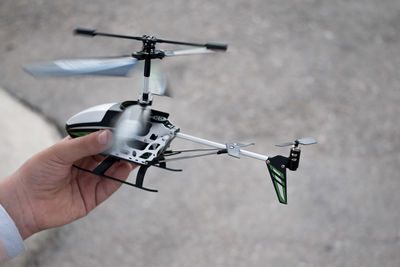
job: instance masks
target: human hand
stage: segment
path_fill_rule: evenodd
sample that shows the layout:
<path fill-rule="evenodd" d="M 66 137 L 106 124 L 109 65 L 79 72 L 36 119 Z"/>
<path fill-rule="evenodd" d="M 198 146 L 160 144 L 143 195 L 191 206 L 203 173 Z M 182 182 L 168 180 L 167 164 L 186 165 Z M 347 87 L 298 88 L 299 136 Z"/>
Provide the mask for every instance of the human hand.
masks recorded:
<path fill-rule="evenodd" d="M 0 203 L 13 219 L 23 239 L 25 239 L 33 234 L 42 230 L 63 225 L 73 221 L 86 215 L 119 188 L 121 184 L 74 168 L 73 163 L 86 169 L 94 169 L 105 157 L 98 155 L 112 145 L 112 135 L 109 129 L 73 139 L 68 137 L 49 148 L 37 154 L 28 160 L 16 172 L 0 183 Z M 125 181 L 134 166 L 126 162 L 120 162 L 114 164 L 105 174 Z"/>

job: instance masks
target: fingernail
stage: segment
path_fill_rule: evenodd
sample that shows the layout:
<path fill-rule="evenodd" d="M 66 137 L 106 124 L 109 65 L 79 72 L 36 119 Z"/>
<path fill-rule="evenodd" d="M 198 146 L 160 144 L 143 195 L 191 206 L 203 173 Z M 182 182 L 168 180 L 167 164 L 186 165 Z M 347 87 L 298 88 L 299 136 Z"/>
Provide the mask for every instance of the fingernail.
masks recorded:
<path fill-rule="evenodd" d="M 109 141 L 110 134 L 109 133 L 106 129 L 105 131 L 103 131 L 99 134 L 97 138 L 98 138 L 98 142 L 102 145 L 106 145 Z"/>

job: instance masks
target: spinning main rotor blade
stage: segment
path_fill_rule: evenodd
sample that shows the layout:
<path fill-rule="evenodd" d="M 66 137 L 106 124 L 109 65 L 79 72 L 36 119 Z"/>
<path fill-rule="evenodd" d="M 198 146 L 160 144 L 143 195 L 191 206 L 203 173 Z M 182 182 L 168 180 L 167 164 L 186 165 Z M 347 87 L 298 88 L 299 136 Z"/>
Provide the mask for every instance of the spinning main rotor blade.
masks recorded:
<path fill-rule="evenodd" d="M 171 97 L 171 94 L 168 85 L 167 79 L 165 74 L 161 69 L 153 67 L 151 70 L 151 74 L 149 80 L 149 84 L 150 92 L 155 95 L 163 96 L 167 96 Z"/>
<path fill-rule="evenodd" d="M 308 137 L 304 138 L 298 139 L 292 142 L 289 142 L 276 145 L 276 146 L 280 147 L 284 147 L 288 146 L 301 144 L 302 145 L 310 145 L 318 143 L 316 142 L 318 141 L 314 138 L 310 137 Z"/>
<path fill-rule="evenodd" d="M 163 51 L 165 55 L 165 56 L 169 57 L 170 56 L 179 56 L 188 55 L 205 54 L 214 53 L 220 51 L 225 52 L 222 50 L 213 50 L 205 48 L 197 48 L 193 49 L 187 49 L 173 50 L 169 50 Z"/>
<path fill-rule="evenodd" d="M 148 78 L 149 90 L 152 95 L 165 96 L 172 97 L 170 90 L 168 82 L 167 76 L 164 71 L 161 67 L 160 62 L 155 62 L 151 64 L 150 77 Z M 144 74 L 141 73 L 144 67 L 143 61 L 139 61 L 137 65 L 132 72 L 131 75 L 135 77 L 139 77 Z M 143 85 L 143 79 L 137 78 L 132 80 L 132 86 L 134 87 L 141 88 Z"/>
<path fill-rule="evenodd" d="M 122 114 L 118 120 L 115 126 L 115 145 L 119 146 L 124 143 L 135 138 L 135 136 L 140 136 L 144 134 L 150 115 L 150 110 L 145 106 L 137 105 L 128 106 Z"/>
<path fill-rule="evenodd" d="M 27 64 L 23 66 L 26 71 L 35 77 L 58 77 L 78 75 L 89 75 L 112 76 L 128 76 L 131 69 L 135 67 L 138 60 L 129 56 L 125 56 L 123 57 L 114 57 L 102 58 L 82 59 L 60 60 L 49 62 Z"/>

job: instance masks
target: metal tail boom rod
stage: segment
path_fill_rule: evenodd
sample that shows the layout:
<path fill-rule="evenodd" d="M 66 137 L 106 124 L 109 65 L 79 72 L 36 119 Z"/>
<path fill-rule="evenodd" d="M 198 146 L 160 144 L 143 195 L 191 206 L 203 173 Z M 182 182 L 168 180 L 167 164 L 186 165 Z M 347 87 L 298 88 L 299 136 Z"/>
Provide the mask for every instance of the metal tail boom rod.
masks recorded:
<path fill-rule="evenodd" d="M 228 145 L 224 144 L 215 142 L 200 138 L 178 132 L 176 135 L 176 137 L 187 140 L 204 145 L 217 148 L 220 149 L 226 149 Z M 255 159 L 261 160 L 265 162 L 270 157 L 256 153 L 250 151 L 242 150 L 240 148 L 240 155 L 241 155 Z"/>

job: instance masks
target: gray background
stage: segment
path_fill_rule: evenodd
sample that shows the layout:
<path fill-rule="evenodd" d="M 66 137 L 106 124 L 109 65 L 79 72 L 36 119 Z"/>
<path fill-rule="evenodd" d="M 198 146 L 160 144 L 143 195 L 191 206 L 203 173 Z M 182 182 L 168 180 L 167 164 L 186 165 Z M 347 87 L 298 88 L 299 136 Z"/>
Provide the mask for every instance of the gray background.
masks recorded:
<path fill-rule="evenodd" d="M 172 173 L 150 168 L 145 184 L 160 189 L 158 195 L 124 187 L 87 217 L 59 229 L 55 238 L 39 253 L 32 258 L 28 266 L 314 266 L 400 266 L 400 233 L 398 205 L 400 199 L 397 167 L 400 163 L 399 106 L 400 94 L 400 2 L 395 0 L 314 1 L 310 0 L 282 1 L 265 0 L 199 1 L 126 1 L 1 0 L 0 5 L 0 83 L 5 89 L 46 116 L 61 128 L 69 117 L 85 108 L 98 104 L 136 98 L 139 92 L 140 74 L 130 78 L 72 78 L 37 80 L 24 73 L 21 68 L 22 63 L 55 59 L 128 54 L 139 49 L 141 44 L 125 40 L 75 37 L 71 33 L 76 26 L 91 27 L 104 31 L 134 35 L 151 34 L 161 38 L 188 41 L 217 41 L 229 43 L 230 53 L 214 56 L 196 56 L 165 59 L 161 64 L 169 79 L 174 98 L 156 98 L 154 108 L 169 112 L 171 121 L 187 133 L 221 142 L 244 141 L 256 142 L 253 151 L 270 155 L 287 154 L 289 150 L 275 148 L 273 144 L 308 136 L 318 137 L 319 145 L 303 149 L 302 164 L 296 173 L 289 172 L 288 207 L 278 203 L 264 162 L 247 159 L 238 160 L 223 156 L 173 163 L 170 167 L 184 167 L 184 173 Z M 189 143 L 176 141 L 174 148 L 193 147 Z"/>

